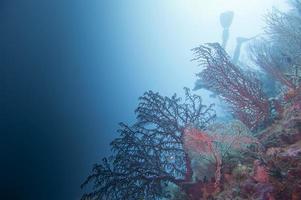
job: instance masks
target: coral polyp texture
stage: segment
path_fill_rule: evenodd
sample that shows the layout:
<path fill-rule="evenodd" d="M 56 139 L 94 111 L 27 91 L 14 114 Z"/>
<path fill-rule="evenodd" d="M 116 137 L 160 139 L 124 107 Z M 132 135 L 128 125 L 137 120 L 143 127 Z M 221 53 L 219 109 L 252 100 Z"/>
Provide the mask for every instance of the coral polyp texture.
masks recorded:
<path fill-rule="evenodd" d="M 119 131 L 120 136 L 111 143 L 113 156 L 103 159 L 103 163 L 95 165 L 91 174 L 83 185 L 93 184 L 92 190 L 86 192 L 82 199 L 105 200 L 135 200 L 139 199 L 152 200 L 156 199 L 187 200 L 241 200 L 301 200 L 301 37 L 301 1 L 291 1 L 292 9 L 285 13 L 275 10 L 267 15 L 267 27 L 265 36 L 257 37 L 250 45 L 249 52 L 252 62 L 257 68 L 252 70 L 241 62 L 234 62 L 219 43 L 209 43 L 201 45 L 193 49 L 194 55 L 193 60 L 199 64 L 201 70 L 197 75 L 198 88 L 209 90 L 217 96 L 227 109 L 223 111 L 232 117 L 220 120 L 213 109 L 213 105 L 203 106 L 201 96 L 194 94 L 186 88 L 183 100 L 176 95 L 170 97 L 166 97 L 151 91 L 147 92 L 140 98 L 136 114 L 136 122 L 131 125 L 121 123 Z"/>

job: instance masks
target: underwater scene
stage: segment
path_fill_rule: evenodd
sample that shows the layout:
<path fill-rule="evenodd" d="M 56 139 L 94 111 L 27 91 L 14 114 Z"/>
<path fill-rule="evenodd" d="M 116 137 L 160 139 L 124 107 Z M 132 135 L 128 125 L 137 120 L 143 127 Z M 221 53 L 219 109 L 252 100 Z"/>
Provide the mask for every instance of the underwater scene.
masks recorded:
<path fill-rule="evenodd" d="M 290 9 L 284 11 L 272 9 L 266 13 L 262 19 L 264 23 L 264 32 L 250 37 L 236 37 L 235 47 L 232 52 L 228 51 L 229 40 L 233 39 L 231 33 L 232 23 L 236 20 L 234 11 L 225 11 L 220 14 L 219 19 L 221 30 L 219 34 L 221 39 L 217 42 L 207 42 L 191 46 L 191 61 L 199 71 L 195 74 L 191 74 L 191 80 L 196 80 L 193 88 L 184 88 L 182 93 L 168 96 L 152 90 L 145 91 L 139 98 L 135 111 L 135 119 L 131 124 L 126 121 L 119 124 L 118 136 L 110 142 L 111 153 L 93 166 L 93 169 L 81 186 L 84 193 L 81 200 L 215 200 L 301 200 L 301 1 L 291 0 L 286 2 Z M 205 92 L 209 93 L 211 100 L 204 102 L 202 97 Z"/>
<path fill-rule="evenodd" d="M 0 0 L 0 190 L 0 200 L 301 200 L 301 0 Z"/>

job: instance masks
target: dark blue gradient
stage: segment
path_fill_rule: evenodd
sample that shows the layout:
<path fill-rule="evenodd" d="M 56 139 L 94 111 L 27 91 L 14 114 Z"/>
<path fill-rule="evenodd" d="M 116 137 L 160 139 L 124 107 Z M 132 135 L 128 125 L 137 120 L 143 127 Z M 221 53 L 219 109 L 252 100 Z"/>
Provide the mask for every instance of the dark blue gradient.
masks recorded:
<path fill-rule="evenodd" d="M 116 35 L 111 34 L 112 13 L 109 7 L 104 2 L 94 10 L 92 4 L 97 3 L 90 1 L 87 8 L 84 1 L 69 1 L 54 0 L 50 1 L 36 0 L 12 1 L 1 2 L 0 27 L 1 31 L 0 44 L 0 80 L 1 156 L 1 199 L 78 199 L 81 193 L 80 188 L 81 183 L 87 175 L 92 164 L 98 158 L 107 154 L 109 141 L 114 137 L 115 122 L 112 118 L 114 112 L 131 102 L 119 102 L 119 96 L 123 93 L 116 95 L 119 89 L 118 85 L 126 85 L 119 81 L 120 73 L 115 73 L 121 63 L 116 63 L 116 59 L 111 49 Z M 102 29 L 98 33 L 99 41 L 94 41 L 96 37 L 89 34 L 94 25 Z M 102 44 L 96 53 L 94 46 Z M 97 19 L 92 15 L 99 12 Z M 94 24 L 89 23 L 92 19 Z"/>

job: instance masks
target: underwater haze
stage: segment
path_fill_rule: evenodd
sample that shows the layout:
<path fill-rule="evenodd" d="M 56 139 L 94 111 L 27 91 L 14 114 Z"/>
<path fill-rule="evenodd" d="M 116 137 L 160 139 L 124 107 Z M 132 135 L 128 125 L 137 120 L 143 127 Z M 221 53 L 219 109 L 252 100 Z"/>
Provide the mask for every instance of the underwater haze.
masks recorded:
<path fill-rule="evenodd" d="M 236 45 L 236 37 L 252 37 L 263 33 L 264 23 L 263 16 L 274 7 L 285 10 L 289 7 L 284 1 L 276 0 L 143 0 L 40 0 L 14 1 L 2 0 L 0 4 L 0 129 L 1 166 L 0 170 L 1 188 L 0 199 L 45 200 L 80 200 L 83 193 L 80 186 L 89 174 L 94 164 L 101 161 L 102 157 L 111 155 L 109 143 L 120 134 L 116 132 L 119 122 L 133 123 L 135 119 L 134 111 L 137 106 L 139 97 L 150 89 L 164 96 L 170 96 L 176 93 L 180 96 L 184 96 L 183 87 L 194 88 L 199 68 L 195 62 L 191 62 L 193 55 L 191 49 L 207 42 L 222 42 L 222 28 L 220 24 L 220 14 L 227 11 L 234 11 L 234 18 L 226 51 L 233 56 Z M 204 90 L 194 91 L 203 98 L 203 103 L 208 105 L 213 102 L 217 102 L 217 98 L 211 98 L 210 93 Z M 246 58 L 242 50 L 241 59 Z"/>

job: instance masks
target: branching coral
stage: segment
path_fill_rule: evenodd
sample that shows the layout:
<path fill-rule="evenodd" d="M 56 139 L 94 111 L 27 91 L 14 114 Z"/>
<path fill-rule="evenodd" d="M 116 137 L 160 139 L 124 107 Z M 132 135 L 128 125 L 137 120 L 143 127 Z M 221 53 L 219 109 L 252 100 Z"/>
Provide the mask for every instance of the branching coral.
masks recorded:
<path fill-rule="evenodd" d="M 184 133 L 185 129 L 188 125 L 192 124 L 202 130 L 214 121 L 215 114 L 211 106 L 207 107 L 202 104 L 201 97 L 196 95 L 191 94 L 189 90 L 185 88 L 185 95 L 186 99 L 183 101 L 175 95 L 171 97 L 165 97 L 151 91 L 145 93 L 141 98 L 137 109 L 136 110 L 137 120 L 135 124 L 131 126 L 121 123 L 119 131 L 120 137 L 114 140 L 111 144 L 114 155 L 109 159 L 104 159 L 103 163 L 95 165 L 91 174 L 83 185 L 84 186 L 91 182 L 95 184 L 92 191 L 84 195 L 83 199 L 87 197 L 97 200 L 113 200 L 118 199 L 122 200 L 141 199 L 158 199 L 169 196 L 164 191 L 165 185 L 172 183 L 182 189 L 189 183 L 193 183 L 192 176 L 191 159 L 186 151 L 184 147 Z"/>
<path fill-rule="evenodd" d="M 254 42 L 250 49 L 251 57 L 255 64 L 265 71 L 267 75 L 271 75 L 276 80 L 280 82 L 285 88 L 291 92 L 301 86 L 301 71 L 300 67 L 301 55 L 300 47 L 301 41 L 301 16 L 300 11 L 301 3 L 297 0 L 290 0 L 291 6 L 291 10 L 285 13 L 275 9 L 266 15 L 266 21 L 267 25 L 265 30 L 266 34 L 260 39 Z"/>
<path fill-rule="evenodd" d="M 269 101 L 263 92 L 259 81 L 254 74 L 245 74 L 242 70 L 232 63 L 229 57 L 219 44 L 215 43 L 206 44 L 193 49 L 195 56 L 194 60 L 195 60 L 204 68 L 202 72 L 198 74 L 198 76 L 202 82 L 206 85 L 208 89 L 216 93 L 229 104 L 232 109 L 234 116 L 238 118 L 250 128 L 255 129 L 268 120 L 269 116 Z"/>
<path fill-rule="evenodd" d="M 293 82 L 286 76 L 284 71 L 283 69 L 287 67 L 289 64 L 283 55 L 279 52 L 278 48 L 269 43 L 269 42 L 262 39 L 261 43 L 257 41 L 257 42 L 252 45 L 250 49 L 251 54 L 251 58 L 255 64 L 263 69 L 266 73 L 266 74 L 271 75 L 274 79 L 278 81 L 289 89 L 291 89 L 295 88 L 295 86 Z"/>

